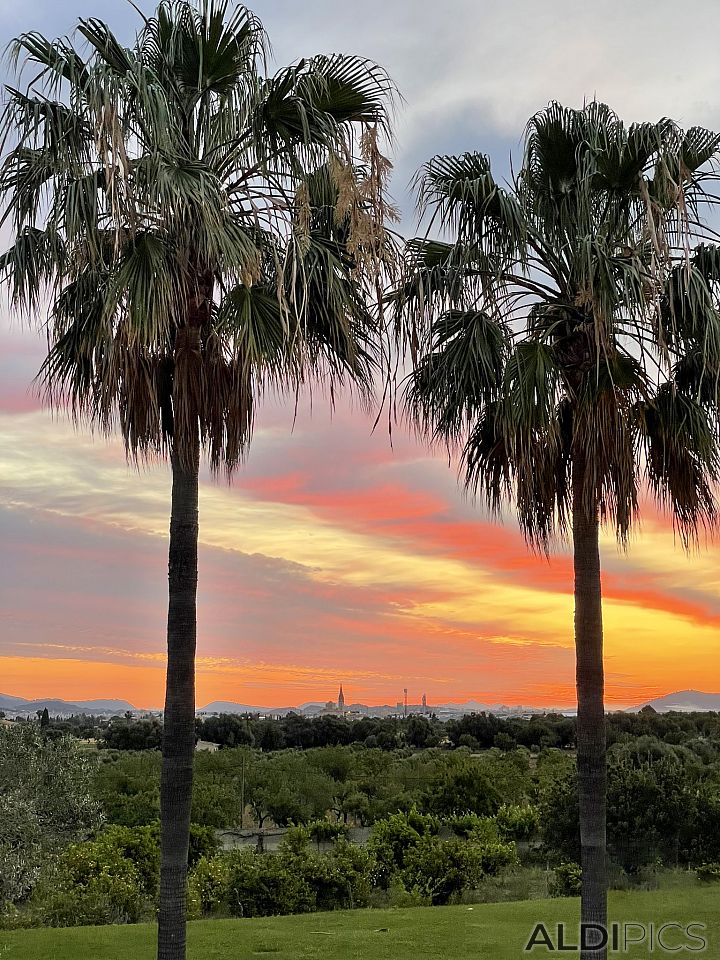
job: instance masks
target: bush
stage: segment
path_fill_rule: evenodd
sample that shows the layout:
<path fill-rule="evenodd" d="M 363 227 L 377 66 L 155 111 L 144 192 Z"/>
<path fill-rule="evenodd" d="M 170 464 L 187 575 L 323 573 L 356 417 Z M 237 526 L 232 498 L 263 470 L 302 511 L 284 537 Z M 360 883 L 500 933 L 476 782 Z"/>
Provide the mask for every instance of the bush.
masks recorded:
<path fill-rule="evenodd" d="M 500 834 L 503 839 L 519 841 L 527 841 L 537 834 L 540 824 L 540 818 L 538 809 L 530 805 L 503 804 L 498 811 L 495 818 Z"/>
<path fill-rule="evenodd" d="M 211 827 L 191 822 L 190 831 L 189 854 L 188 858 L 190 867 L 193 867 L 200 859 L 213 857 L 218 851 L 220 845 L 215 832 Z"/>
<path fill-rule="evenodd" d="M 199 859 L 190 874 L 188 883 L 190 912 L 193 917 L 218 913 L 228 908 L 230 875 L 230 860 L 225 854 L 210 858 L 203 856 Z"/>
<path fill-rule="evenodd" d="M 421 815 L 414 806 L 408 813 L 400 812 L 376 823 L 372 831 L 367 848 L 374 863 L 373 874 L 375 882 L 383 889 L 387 889 L 392 875 L 404 867 L 406 852 L 417 845 L 423 836 L 436 835 L 439 829 L 439 821 L 431 815 Z"/>
<path fill-rule="evenodd" d="M 349 828 L 346 824 L 339 822 L 333 823 L 327 820 L 316 820 L 308 824 L 308 831 L 309 837 L 317 843 L 336 841 L 340 839 L 347 838 L 349 834 Z"/>
<path fill-rule="evenodd" d="M 295 871 L 288 868 L 287 862 L 280 856 L 269 854 L 259 854 L 249 851 L 236 851 L 229 855 L 228 904 L 230 912 L 236 916 L 268 916 L 310 912 L 315 908 L 316 898 L 307 881 Z"/>
<path fill-rule="evenodd" d="M 720 882 L 720 863 L 714 862 L 704 863 L 697 868 L 696 873 L 698 880 L 705 883 Z"/>
<path fill-rule="evenodd" d="M 390 908 L 406 908 L 424 906 L 430 906 L 430 900 L 416 887 L 408 890 L 399 876 L 395 875 L 390 881 L 387 890 L 373 889 L 369 900 L 371 907 L 379 909 Z"/>
<path fill-rule="evenodd" d="M 112 841 L 104 838 L 70 846 L 61 856 L 57 864 L 38 883 L 31 902 L 31 913 L 37 922 L 50 926 L 74 926 L 138 922 L 150 913 L 150 905 L 139 870 Z"/>
<path fill-rule="evenodd" d="M 405 864 L 400 876 L 406 889 L 416 889 L 434 905 L 447 904 L 452 896 L 474 886 L 480 879 L 483 873 L 482 863 L 477 850 L 471 843 L 458 839 L 442 840 L 436 837 L 426 835 L 420 839 L 419 843 L 408 850 L 405 859 Z"/>
<path fill-rule="evenodd" d="M 159 884 L 160 858 L 159 825 L 142 826 L 133 828 L 114 825 L 106 829 L 96 843 L 96 849 L 116 852 L 134 865 L 144 892 L 153 898 L 157 896 Z"/>
<path fill-rule="evenodd" d="M 359 848 L 343 843 L 332 854 L 323 855 L 309 851 L 287 858 L 286 865 L 289 871 L 303 880 L 313 895 L 313 904 L 311 908 L 319 910 L 350 909 L 367 904 L 370 892 L 369 873 L 369 856 Z"/>
<path fill-rule="evenodd" d="M 93 763 L 70 737 L 47 738 L 35 724 L 25 723 L 0 728 L 0 904 L 20 904 L 28 898 L 45 865 L 70 843 L 84 839 L 98 827 L 102 819 L 99 805 L 92 792 Z"/>
<path fill-rule="evenodd" d="M 487 837 L 485 830 L 481 833 L 474 831 L 469 838 L 468 845 L 472 847 L 479 864 L 484 875 L 493 876 L 498 875 L 504 868 L 517 864 L 517 854 L 515 844 L 497 838 Z"/>
<path fill-rule="evenodd" d="M 445 816 L 470 812 L 479 815 L 492 816 L 500 807 L 500 797 L 495 787 L 478 763 L 467 761 L 456 769 L 450 772 L 444 780 L 429 793 L 428 806 L 435 813 L 441 816 Z"/>
<path fill-rule="evenodd" d="M 245 917 L 308 912 L 317 910 L 348 909 L 368 905 L 371 891 L 369 854 L 341 839 L 330 854 L 322 855 L 311 849 L 307 841 L 307 830 L 296 828 L 277 854 L 259 854 L 253 851 L 236 851 L 211 858 L 202 858 L 192 872 L 189 880 L 190 902 L 193 916 L 226 912 Z"/>
<path fill-rule="evenodd" d="M 566 862 L 558 865 L 553 872 L 552 878 L 549 883 L 549 892 L 551 897 L 572 897 L 579 896 L 581 891 L 582 872 L 580 867 L 577 863 L 571 862 Z"/>
<path fill-rule="evenodd" d="M 488 824 L 496 836 L 498 831 L 494 826 L 492 819 L 479 816 L 473 813 L 466 813 L 451 816 L 443 819 L 443 824 L 449 827 L 453 833 L 462 838 L 468 839 L 472 833 L 486 829 Z"/>

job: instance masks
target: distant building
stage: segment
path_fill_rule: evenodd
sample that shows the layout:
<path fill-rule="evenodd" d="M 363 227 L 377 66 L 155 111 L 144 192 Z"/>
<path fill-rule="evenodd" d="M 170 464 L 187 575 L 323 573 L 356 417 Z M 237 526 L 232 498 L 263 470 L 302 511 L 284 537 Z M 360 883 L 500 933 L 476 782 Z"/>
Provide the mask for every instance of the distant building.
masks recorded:
<path fill-rule="evenodd" d="M 338 698 L 337 702 L 333 701 L 328 701 L 323 708 L 319 711 L 319 715 L 339 715 L 344 716 L 346 713 L 345 698 L 343 688 L 341 683 L 339 690 Z"/>

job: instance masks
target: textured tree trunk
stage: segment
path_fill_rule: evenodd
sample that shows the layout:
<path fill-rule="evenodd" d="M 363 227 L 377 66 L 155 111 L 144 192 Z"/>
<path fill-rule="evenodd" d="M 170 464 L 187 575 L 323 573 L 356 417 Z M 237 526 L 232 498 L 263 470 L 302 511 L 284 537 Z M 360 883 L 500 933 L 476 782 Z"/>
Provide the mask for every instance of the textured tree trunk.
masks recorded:
<path fill-rule="evenodd" d="M 604 699 L 603 639 L 598 510 L 588 506 L 589 497 L 585 495 L 585 465 L 581 458 L 575 462 L 573 470 L 573 535 L 575 586 L 576 681 L 578 706 L 577 723 L 577 757 L 582 878 L 581 903 L 581 924 L 595 926 L 607 931 L 606 794 L 606 740 Z M 589 943 L 581 952 L 581 960 L 606 960 L 607 948 L 592 948 L 603 934 L 598 931 L 585 930 Z"/>
<path fill-rule="evenodd" d="M 199 452 L 196 448 L 182 462 L 175 452 L 172 457 L 172 498 L 169 553 L 169 600 L 167 630 L 167 646 L 168 654 L 162 755 L 161 796 L 161 865 L 158 943 L 158 960 L 186 960 L 186 889 L 195 739 L 195 688 L 196 610 L 198 534 L 198 482 Z"/>

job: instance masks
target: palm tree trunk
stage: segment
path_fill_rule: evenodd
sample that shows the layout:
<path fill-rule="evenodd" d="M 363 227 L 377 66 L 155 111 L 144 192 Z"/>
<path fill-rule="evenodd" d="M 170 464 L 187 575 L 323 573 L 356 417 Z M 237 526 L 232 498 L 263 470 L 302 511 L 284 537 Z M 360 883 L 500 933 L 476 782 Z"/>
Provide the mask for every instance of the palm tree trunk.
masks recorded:
<path fill-rule="evenodd" d="M 604 698 L 603 636 L 598 511 L 596 507 L 589 508 L 586 494 L 585 463 L 583 458 L 578 458 L 573 465 L 573 535 L 575 586 L 575 615 L 576 679 L 578 707 L 577 720 L 577 758 L 582 878 L 581 901 L 581 926 L 592 924 L 607 931 L 606 795 L 606 742 Z M 607 949 L 581 949 L 581 960 L 606 960 Z M 599 932 L 587 931 L 590 945 L 598 943 Z"/>
<path fill-rule="evenodd" d="M 158 950 L 158 960 L 186 960 L 186 889 L 195 739 L 195 688 L 196 610 L 198 534 L 198 488 L 199 452 L 196 448 L 185 463 L 174 453 L 172 457 L 172 497 L 169 554 L 169 599 L 167 633 L 168 655 L 162 753 L 161 797 L 161 863 Z"/>

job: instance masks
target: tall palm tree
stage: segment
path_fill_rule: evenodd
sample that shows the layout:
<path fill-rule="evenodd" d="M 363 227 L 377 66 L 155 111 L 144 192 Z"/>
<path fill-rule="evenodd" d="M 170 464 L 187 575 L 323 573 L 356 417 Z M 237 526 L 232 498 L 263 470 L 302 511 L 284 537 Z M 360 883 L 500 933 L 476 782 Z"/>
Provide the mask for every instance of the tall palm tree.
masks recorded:
<path fill-rule="evenodd" d="M 669 120 L 627 127 L 604 105 L 594 102 L 577 111 L 552 104 L 528 123 L 521 169 L 506 187 L 495 181 L 488 158 L 477 153 L 434 157 L 418 175 L 419 207 L 440 228 L 442 240 L 427 235 L 408 244 L 406 277 L 393 294 L 402 322 L 418 327 L 418 358 L 406 385 L 406 404 L 416 425 L 432 439 L 450 443 L 460 451 L 464 484 L 493 510 L 512 500 L 528 542 L 546 551 L 556 536 L 571 535 L 574 561 L 578 771 L 582 872 L 582 923 L 607 927 L 605 815 L 606 774 L 601 583 L 599 533 L 602 522 L 613 526 L 622 544 L 636 520 L 643 482 L 669 510 L 686 541 L 715 516 L 712 482 L 718 477 L 718 444 L 697 389 L 703 367 L 715 368 L 720 349 L 720 317 L 709 301 L 690 252 L 693 243 L 704 235 L 700 217 L 704 178 L 720 140 L 701 128 L 682 131 Z M 581 956 L 605 956 L 605 950 L 584 949 Z M 586 928 L 591 947 L 603 934 Z M 695 374 L 680 376 L 693 356 Z"/>
<path fill-rule="evenodd" d="M 185 894 L 193 765 L 199 462 L 204 451 L 213 470 L 236 468 L 252 436 L 255 402 L 264 389 L 320 382 L 330 395 L 345 381 L 368 391 L 377 354 L 378 314 L 368 309 L 367 288 L 376 291 L 392 249 L 384 231 L 384 183 L 389 167 L 377 144 L 387 131 L 393 88 L 384 71 L 367 60 L 349 56 L 313 57 L 266 76 L 266 37 L 259 19 L 241 5 L 232 10 L 224 0 L 162 0 L 153 17 L 145 20 L 131 48 L 124 48 L 103 22 L 93 19 L 78 22 L 86 53 L 65 39 L 51 40 L 32 32 L 14 41 L 14 55 L 32 66 L 33 76 L 21 89 L 8 86 L 2 119 L 4 157 L 0 171 L 4 220 L 11 224 L 16 240 L 0 261 L 16 309 L 36 315 L 48 300 L 49 351 L 40 376 L 50 401 L 110 432 L 119 426 L 130 458 L 167 454 L 172 468 L 166 685 L 161 792 L 162 844 L 158 957 L 167 960 L 185 957 Z"/>

